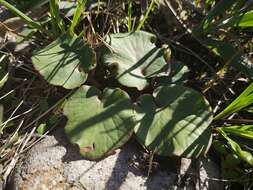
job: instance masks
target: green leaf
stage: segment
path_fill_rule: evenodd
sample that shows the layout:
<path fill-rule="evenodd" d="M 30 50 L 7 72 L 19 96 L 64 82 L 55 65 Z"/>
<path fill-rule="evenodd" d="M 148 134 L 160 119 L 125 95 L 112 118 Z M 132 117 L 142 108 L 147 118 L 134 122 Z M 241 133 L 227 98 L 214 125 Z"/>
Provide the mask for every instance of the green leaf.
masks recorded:
<path fill-rule="evenodd" d="M 68 99 L 64 107 L 64 114 L 68 119 L 65 131 L 71 143 L 79 145 L 80 153 L 85 157 L 92 160 L 101 158 L 126 143 L 132 134 L 135 123 L 134 113 L 131 102 L 127 93 L 119 89 L 105 89 L 102 94 L 96 87 L 82 86 L 79 90 Z"/>
<path fill-rule="evenodd" d="M 253 27 L 253 12 L 252 10 L 250 11 L 236 15 L 232 17 L 221 22 L 217 27 L 242 27 L 240 28 L 249 27 Z"/>
<path fill-rule="evenodd" d="M 156 47 L 155 45 L 156 37 L 152 34 L 146 32 L 140 31 L 141 32 L 128 33 L 124 33 L 115 34 L 111 35 L 107 41 L 111 49 L 106 51 L 103 55 L 103 60 L 104 64 L 110 68 L 116 68 L 116 79 L 123 85 L 130 87 L 135 87 L 140 90 L 142 90 L 147 87 L 148 83 L 147 79 L 156 76 L 165 75 L 164 71 L 166 70 L 167 65 L 163 55 L 164 50 Z"/>
<path fill-rule="evenodd" d="M 48 130 L 49 126 L 48 128 L 47 124 L 43 123 L 41 124 L 40 124 L 36 130 L 36 132 L 40 135 L 42 135 Z"/>
<path fill-rule="evenodd" d="M 248 106 L 253 103 L 253 83 L 251 83 L 235 100 L 231 103 L 221 112 L 219 114 L 215 116 L 214 120 L 217 120 L 225 117 L 229 115 L 230 114 L 235 113 Z"/>
<path fill-rule="evenodd" d="M 189 70 L 187 66 L 179 62 L 175 62 L 177 63 L 171 63 L 171 71 L 169 76 L 166 76 L 158 77 L 156 81 L 158 86 L 166 85 L 174 83 L 179 84 L 183 84 L 187 78 L 187 74 L 189 73 Z"/>
<path fill-rule="evenodd" d="M 215 150 L 222 155 L 227 155 L 228 153 L 228 149 L 226 147 L 225 143 L 221 142 L 223 141 L 217 140 L 213 140 L 212 145 Z"/>
<path fill-rule="evenodd" d="M 240 159 L 246 162 L 252 166 L 253 164 L 253 155 L 249 152 L 242 150 L 239 144 L 238 145 L 235 141 L 228 137 L 226 133 L 221 128 L 217 128 L 217 130 L 227 141 L 228 145 L 229 145 L 231 150 L 236 154 L 238 155 Z"/>
<path fill-rule="evenodd" d="M 84 43 L 81 39 L 75 38 L 71 38 L 67 36 L 62 36 L 57 39 L 49 45 L 41 50 L 35 53 L 32 57 L 32 61 L 34 66 L 44 78 L 46 80 L 51 84 L 61 86 L 67 89 L 72 89 L 78 87 L 86 81 L 89 71 L 94 68 L 95 64 L 95 56 L 93 52 L 88 45 Z"/>
<path fill-rule="evenodd" d="M 230 126 L 220 127 L 222 130 L 230 134 L 244 138 L 246 138 L 252 140 L 253 140 L 253 125 L 245 125 L 241 126 Z"/>
<path fill-rule="evenodd" d="M 137 107 L 138 119 L 138 123 L 135 128 L 136 135 L 139 141 L 149 149 L 160 155 L 167 156 L 176 155 L 186 157 L 197 157 L 202 153 L 206 152 L 209 147 L 211 140 L 211 127 L 209 127 L 212 120 L 212 115 L 210 106 L 201 94 L 189 88 L 178 85 L 170 86 L 159 87 L 154 94 L 154 97 L 150 95 L 144 95 L 139 98 Z"/>

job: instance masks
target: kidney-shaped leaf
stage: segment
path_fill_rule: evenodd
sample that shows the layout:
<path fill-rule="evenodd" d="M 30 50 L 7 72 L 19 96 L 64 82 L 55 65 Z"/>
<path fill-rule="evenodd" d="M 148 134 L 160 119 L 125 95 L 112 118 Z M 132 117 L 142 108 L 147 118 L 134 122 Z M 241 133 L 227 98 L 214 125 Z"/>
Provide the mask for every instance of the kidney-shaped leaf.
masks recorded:
<path fill-rule="evenodd" d="M 209 126 L 212 120 L 212 116 L 211 109 L 206 100 L 197 92 L 189 88 L 177 85 L 173 86 L 169 86 L 159 87 L 154 94 L 154 97 L 150 95 L 144 95 L 139 98 L 137 109 L 139 121 L 135 128 L 135 132 L 139 141 L 145 145 L 149 149 L 160 155 L 167 156 L 173 155 L 187 157 L 197 157 L 202 153 L 206 152 L 211 142 L 211 130 Z"/>
<path fill-rule="evenodd" d="M 116 68 L 116 79 L 123 85 L 130 87 L 135 87 L 142 91 L 148 84 L 148 78 L 160 75 L 166 70 L 166 62 L 163 56 L 164 50 L 160 48 L 157 48 L 155 44 L 156 38 L 154 35 L 146 32 L 140 31 L 141 32 L 112 34 L 107 40 L 110 47 L 103 55 L 103 61 L 106 66 Z"/>
<path fill-rule="evenodd" d="M 49 45 L 41 50 L 37 51 L 32 57 L 32 61 L 34 66 L 44 78 L 46 80 L 51 84 L 63 87 L 67 89 L 72 89 L 78 87 L 86 81 L 88 71 L 94 68 L 95 62 L 95 56 L 93 52 L 88 45 L 84 43 L 81 39 L 69 37 L 66 35 L 60 37 L 53 42 Z"/>
<path fill-rule="evenodd" d="M 105 89 L 102 94 L 96 87 L 82 86 L 76 93 L 69 98 L 64 107 L 64 114 L 68 119 L 65 131 L 71 142 L 78 145 L 80 149 L 80 153 L 85 157 L 92 160 L 101 158 L 124 144 L 131 137 L 135 123 L 134 114 L 130 100 L 127 93 L 119 89 Z"/>

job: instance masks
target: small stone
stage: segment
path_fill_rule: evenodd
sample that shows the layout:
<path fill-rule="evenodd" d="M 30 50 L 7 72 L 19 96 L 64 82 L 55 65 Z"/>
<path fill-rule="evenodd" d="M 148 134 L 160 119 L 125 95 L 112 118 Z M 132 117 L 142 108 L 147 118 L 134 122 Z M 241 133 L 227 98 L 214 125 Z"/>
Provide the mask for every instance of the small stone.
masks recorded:
<path fill-rule="evenodd" d="M 189 190 L 194 189 L 198 184 L 205 189 L 213 189 L 208 187 L 213 187 L 217 190 L 222 189 L 216 184 L 210 184 L 210 170 L 213 172 L 211 176 L 218 176 L 219 173 L 216 167 L 211 166 L 207 172 L 206 165 L 202 160 L 201 168 L 195 169 L 196 164 L 192 164 L 192 161 L 188 159 L 181 159 L 181 169 L 178 165 L 180 176 L 187 176 L 187 180 L 178 186 L 177 174 L 167 172 L 167 170 L 157 170 L 152 173 L 151 177 L 147 177 L 147 173 L 143 172 L 142 167 L 137 167 L 147 164 L 141 159 L 137 159 L 142 157 L 141 151 L 133 144 L 129 143 L 120 150 L 116 150 L 114 154 L 107 157 L 98 162 L 86 160 L 79 155 L 78 148 L 69 144 L 62 130 L 53 133 L 53 136 L 48 136 L 30 150 L 24 157 L 23 161 L 18 164 L 9 181 L 12 186 L 7 189 L 14 190 L 158 190 L 182 189 Z M 196 183 L 196 176 L 201 176 L 200 182 Z M 208 182 L 203 182 L 203 180 L 208 180 Z"/>
<path fill-rule="evenodd" d="M 104 189 L 109 190 L 126 190 L 167 189 L 173 186 L 176 179 L 176 175 L 170 175 L 165 172 L 160 171 L 155 173 L 152 177 L 148 178 L 141 170 L 134 166 L 139 164 L 131 164 L 138 161 L 134 160 L 140 156 L 141 156 L 140 150 L 132 145 L 127 145 L 121 150 L 116 150 L 116 153 L 98 162 L 86 160 L 79 155 L 77 148 L 67 143 L 67 140 L 62 131 L 57 131 L 53 136 L 49 136 L 33 147 L 24 158 L 25 158 L 16 168 L 10 182 L 12 185 L 12 190 L 56 190 L 81 190 L 85 189 L 90 190 L 100 190 Z"/>

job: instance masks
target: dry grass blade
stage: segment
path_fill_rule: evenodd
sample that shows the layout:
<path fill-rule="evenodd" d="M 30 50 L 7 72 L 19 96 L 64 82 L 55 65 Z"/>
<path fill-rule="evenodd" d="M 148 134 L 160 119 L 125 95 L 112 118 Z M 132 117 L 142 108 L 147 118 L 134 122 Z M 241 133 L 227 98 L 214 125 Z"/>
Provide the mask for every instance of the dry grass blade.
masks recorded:
<path fill-rule="evenodd" d="M 26 134 L 23 139 L 21 144 L 20 144 L 18 149 L 16 151 L 11 161 L 8 165 L 6 170 L 3 176 L 4 183 L 8 182 L 7 181 L 7 178 L 12 170 L 13 170 L 16 164 L 17 163 L 20 156 L 20 154 L 24 149 L 34 133 L 36 129 L 36 127 L 34 127 L 29 134 Z"/>

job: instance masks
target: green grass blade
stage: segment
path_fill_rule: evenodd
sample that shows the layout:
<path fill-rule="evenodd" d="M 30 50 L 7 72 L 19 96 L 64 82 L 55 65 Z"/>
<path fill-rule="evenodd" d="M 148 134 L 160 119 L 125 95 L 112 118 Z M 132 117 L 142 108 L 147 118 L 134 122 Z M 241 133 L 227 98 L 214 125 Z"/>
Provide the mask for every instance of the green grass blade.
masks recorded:
<path fill-rule="evenodd" d="M 17 16 L 21 18 L 24 21 L 31 27 L 37 29 L 41 31 L 42 29 L 42 28 L 41 24 L 35 21 L 31 18 L 26 15 L 22 12 L 6 1 L 4 0 L 0 0 L 0 4 L 4 5 L 7 8 Z"/>
<path fill-rule="evenodd" d="M 231 126 L 227 127 L 227 126 L 219 128 L 226 132 L 233 135 L 248 139 L 253 140 L 253 125 L 247 125 L 243 126 Z"/>
<path fill-rule="evenodd" d="M 52 19 L 52 23 L 55 33 L 59 32 L 58 30 L 59 28 L 62 33 L 66 32 L 65 31 L 65 29 L 63 21 L 60 16 L 59 5 L 58 7 L 59 3 L 59 0 L 50 0 L 50 12 Z"/>
<path fill-rule="evenodd" d="M 237 126 L 231 126 L 227 127 L 227 126 L 223 128 L 237 129 L 243 131 L 248 131 L 249 130 L 253 131 L 253 125 L 245 125 L 239 126 L 235 125 Z"/>
<path fill-rule="evenodd" d="M 221 112 L 217 115 L 215 116 L 214 120 L 217 120 L 225 117 L 230 114 L 237 112 L 253 103 L 253 83 L 251 83 L 234 101 Z"/>
<path fill-rule="evenodd" d="M 70 30 L 69 28 L 71 34 L 74 34 L 74 30 L 79 21 L 83 11 L 84 11 L 84 8 L 86 4 L 87 0 L 78 0 L 78 2 L 76 10 L 72 20 L 72 25 L 71 23 Z"/>
<path fill-rule="evenodd" d="M 238 27 L 242 28 L 247 27 L 253 27 L 253 10 L 250 11 L 236 15 L 228 19 L 224 20 L 219 24 L 216 26 L 221 28 L 230 27 Z"/>
<path fill-rule="evenodd" d="M 132 7 L 133 9 L 132 4 L 132 0 L 128 0 L 128 32 L 131 32 L 132 30 Z"/>
<path fill-rule="evenodd" d="M 217 16 L 222 15 L 228 10 L 232 8 L 233 5 L 239 2 L 238 0 L 222 0 L 217 3 L 217 4 L 208 14 L 202 21 L 199 25 L 194 28 L 193 32 L 195 35 L 199 35 L 204 33 L 208 31 L 210 26 L 213 21 Z"/>
<path fill-rule="evenodd" d="M 148 9 L 145 14 L 143 18 L 140 22 L 137 28 L 137 31 L 141 31 L 140 30 L 144 25 L 144 24 L 148 17 L 155 4 L 155 0 L 152 0 L 148 8 Z"/>

